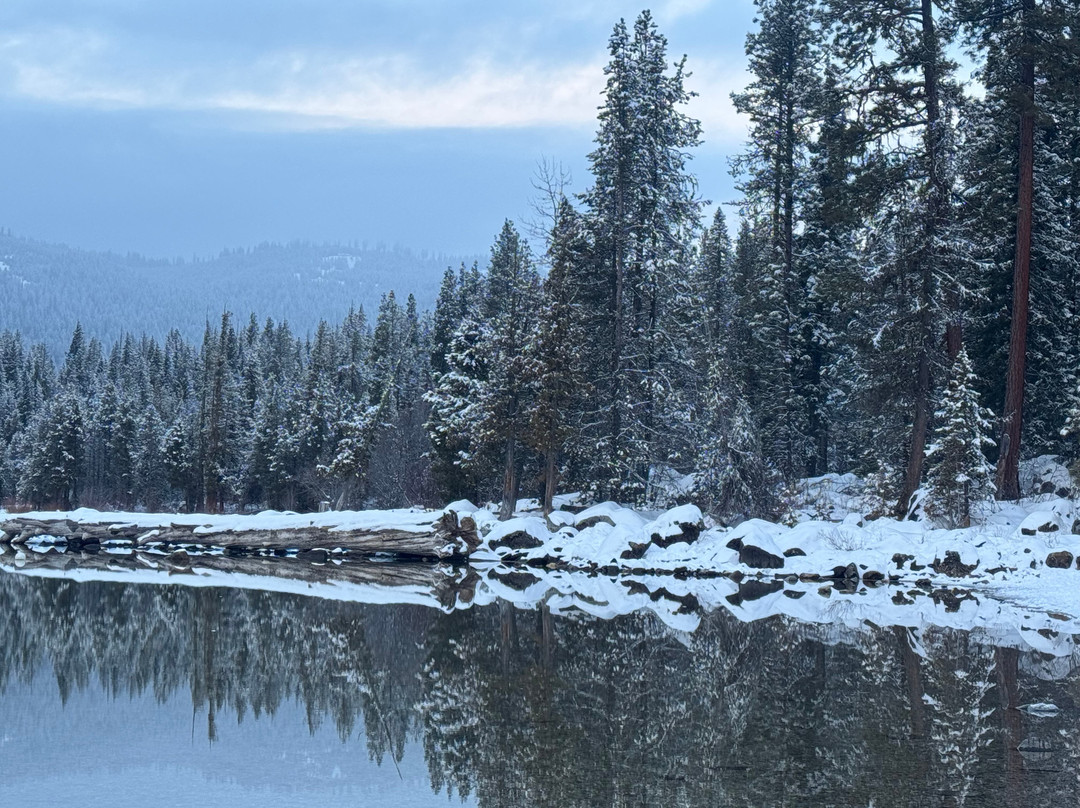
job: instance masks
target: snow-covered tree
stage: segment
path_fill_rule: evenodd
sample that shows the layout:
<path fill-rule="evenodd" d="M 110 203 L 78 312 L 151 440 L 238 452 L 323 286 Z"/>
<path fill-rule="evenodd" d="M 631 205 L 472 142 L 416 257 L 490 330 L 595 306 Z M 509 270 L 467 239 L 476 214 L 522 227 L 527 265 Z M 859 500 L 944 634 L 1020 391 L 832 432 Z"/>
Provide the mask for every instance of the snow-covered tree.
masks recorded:
<path fill-rule="evenodd" d="M 927 496 L 924 506 L 928 515 L 953 527 L 966 527 L 970 525 L 972 504 L 991 498 L 993 491 L 993 469 L 984 455 L 984 448 L 994 444 L 987 434 L 991 428 L 989 414 L 980 404 L 975 378 L 966 349 L 962 349 L 951 365 L 948 383 L 940 408 L 936 414 L 937 424 L 933 442 L 928 451 L 930 466 L 927 482 Z"/>
<path fill-rule="evenodd" d="M 550 511 L 569 443 L 580 427 L 580 417 L 589 393 L 586 374 L 585 315 L 578 293 L 581 286 L 574 282 L 588 256 L 588 245 L 580 216 L 564 197 L 558 208 L 555 223 L 550 233 L 548 259 L 550 269 L 543 283 L 537 327 L 527 346 L 526 383 L 534 397 L 529 413 L 527 441 L 543 458 L 544 493 L 542 502 L 545 513 Z"/>
<path fill-rule="evenodd" d="M 667 43 L 647 10 L 637 18 L 631 35 L 623 21 L 617 24 L 609 41 L 610 60 L 605 70 L 607 80 L 594 151 L 589 156 L 594 185 L 583 195 L 594 248 L 597 291 L 602 290 L 601 308 L 587 336 L 595 356 L 589 373 L 596 390 L 595 410 L 588 419 L 591 426 L 583 442 L 588 448 L 587 475 L 598 494 L 633 500 L 647 497 L 650 465 L 670 460 L 672 430 L 689 422 L 677 380 L 686 376 L 684 365 L 692 360 L 683 329 L 674 327 L 674 312 L 683 301 L 682 291 L 693 238 L 699 225 L 700 204 L 694 179 L 687 170 L 688 150 L 700 142 L 700 124 L 680 109 L 689 100 L 683 59 L 671 71 L 667 59 Z"/>
<path fill-rule="evenodd" d="M 488 374 L 479 388 L 478 417 L 471 440 L 475 446 L 496 447 L 502 456 L 503 480 L 500 511 L 500 517 L 506 519 L 512 515 L 518 497 L 522 459 L 519 453 L 529 421 L 532 393 L 527 366 L 526 346 L 535 336 L 535 324 L 540 302 L 539 279 L 527 242 L 520 237 L 512 223 L 506 221 L 492 249 L 484 311 L 486 322 L 480 349 L 484 353 Z"/>
<path fill-rule="evenodd" d="M 729 524 L 747 518 L 768 516 L 773 507 L 775 498 L 768 468 L 763 457 L 758 429 L 754 416 L 746 400 L 740 397 L 733 399 L 724 393 L 716 393 L 710 402 L 709 415 L 710 430 L 698 455 L 695 491 L 704 507 Z"/>

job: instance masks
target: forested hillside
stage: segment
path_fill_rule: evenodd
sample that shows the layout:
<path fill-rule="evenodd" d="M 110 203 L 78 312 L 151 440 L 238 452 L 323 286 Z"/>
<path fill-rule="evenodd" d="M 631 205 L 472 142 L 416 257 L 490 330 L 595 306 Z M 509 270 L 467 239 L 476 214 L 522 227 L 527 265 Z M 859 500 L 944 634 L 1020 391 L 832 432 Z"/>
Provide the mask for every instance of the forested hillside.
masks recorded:
<path fill-rule="evenodd" d="M 649 13 L 613 29 L 588 190 L 554 205 L 545 242 L 529 246 L 509 221 L 497 236 L 486 267 L 446 272 L 433 313 L 424 317 L 417 299 L 384 297 L 371 329 L 358 310 L 304 340 L 280 322 L 215 320 L 198 348 L 176 333 L 164 340 L 126 338 L 107 348 L 77 332 L 59 372 L 27 334 L 6 333 L 0 346 L 4 495 L 41 504 L 104 500 L 134 506 L 165 502 L 205 508 L 420 502 L 464 497 L 501 500 L 504 517 L 522 492 L 549 499 L 557 488 L 625 502 L 659 503 L 678 489 L 724 519 L 778 515 L 797 480 L 833 471 L 854 471 L 869 481 L 885 511 L 908 514 L 926 491 L 925 512 L 945 524 L 967 525 L 975 499 L 1019 496 L 1018 458 L 1050 452 L 1076 459 L 1080 416 L 1080 57 L 1076 0 L 898 6 L 889 0 L 759 0 L 758 29 L 746 41 L 752 80 L 733 100 L 750 121 L 750 140 L 735 164 L 744 198 L 734 240 L 720 211 L 703 227 L 703 202 L 689 160 L 704 133 L 686 111 L 685 60 L 673 63 Z M 978 87 L 966 82 L 951 55 L 963 50 L 976 67 Z M 197 299 L 200 324 L 211 299 L 216 312 L 228 302 L 206 289 Z M 348 303 L 326 279 L 319 310 Z"/>
<path fill-rule="evenodd" d="M 74 325 L 80 322 L 86 333 L 109 344 L 126 333 L 144 333 L 162 340 L 173 327 L 190 339 L 201 335 L 207 319 L 218 320 L 223 309 L 287 319 L 300 334 L 312 331 L 322 317 L 341 319 L 352 305 L 373 311 L 382 295 L 394 287 L 409 289 L 425 309 L 433 304 L 442 272 L 450 265 L 458 266 L 463 258 L 414 254 L 404 249 L 302 243 L 264 244 L 251 249 L 226 250 L 216 257 L 201 260 L 159 261 L 137 256 L 87 251 L 25 239 L 0 231 L 0 300 L 4 301 L 0 327 L 20 331 L 28 342 L 44 342 L 53 356 L 62 357 Z"/>

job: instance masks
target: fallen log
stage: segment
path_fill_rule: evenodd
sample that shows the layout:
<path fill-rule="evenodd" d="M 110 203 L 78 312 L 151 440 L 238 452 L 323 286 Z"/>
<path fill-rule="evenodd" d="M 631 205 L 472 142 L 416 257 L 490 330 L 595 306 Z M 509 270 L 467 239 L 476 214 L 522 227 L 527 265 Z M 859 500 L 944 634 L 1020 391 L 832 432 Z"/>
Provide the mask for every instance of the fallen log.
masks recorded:
<path fill-rule="evenodd" d="M 475 522 L 468 516 L 459 518 L 455 511 L 392 510 L 303 514 L 268 512 L 251 515 L 231 515 L 104 513 L 87 508 L 69 512 L 36 512 L 0 517 L 0 540 L 19 546 L 33 539 L 54 538 L 74 548 L 97 544 L 130 544 L 135 547 L 215 547 L 241 554 L 250 551 L 340 551 L 357 556 L 389 555 L 410 559 L 465 559 L 480 542 Z"/>

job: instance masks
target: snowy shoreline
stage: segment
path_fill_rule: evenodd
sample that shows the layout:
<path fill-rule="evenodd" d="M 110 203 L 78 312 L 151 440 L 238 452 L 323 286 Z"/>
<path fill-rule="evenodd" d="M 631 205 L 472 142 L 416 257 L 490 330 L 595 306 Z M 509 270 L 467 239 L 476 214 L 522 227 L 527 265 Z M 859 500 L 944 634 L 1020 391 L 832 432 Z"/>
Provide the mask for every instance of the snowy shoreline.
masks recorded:
<path fill-rule="evenodd" d="M 248 588 L 373 603 L 409 602 L 449 611 L 502 600 L 526 609 L 544 605 L 557 613 L 583 612 L 605 619 L 645 608 L 672 628 L 692 632 L 703 613 L 723 607 L 743 621 L 780 615 L 807 622 L 834 623 L 853 629 L 865 624 L 916 627 L 928 624 L 994 633 L 1056 656 L 1072 652 L 1080 628 L 1080 503 L 1050 495 L 996 505 L 981 514 L 979 526 L 954 530 L 937 529 L 925 520 L 868 519 L 852 511 L 835 520 L 806 518 L 790 526 L 752 519 L 729 528 L 709 523 L 693 504 L 662 511 L 644 511 L 604 502 L 574 513 L 565 508 L 543 516 L 532 501 L 522 501 L 514 518 L 500 522 L 491 511 L 460 500 L 439 511 L 364 512 L 309 515 L 266 513 L 250 516 L 170 515 L 207 533 L 253 522 L 266 530 L 302 520 L 393 528 L 433 520 L 451 511 L 463 522 L 473 520 L 481 540 L 465 566 L 429 565 L 431 585 L 379 585 L 377 573 L 358 583 L 346 578 L 350 565 L 389 569 L 407 565 L 365 562 L 332 553 L 312 559 L 310 580 L 281 577 L 282 567 L 254 552 L 241 572 L 222 570 L 222 551 L 201 547 L 128 548 L 103 546 L 100 554 L 89 558 L 46 539 L 0 549 L 0 569 L 10 573 L 102 581 Z M 164 515 L 78 511 L 80 518 L 150 525 Z M 556 503 L 569 509 L 569 497 Z"/>

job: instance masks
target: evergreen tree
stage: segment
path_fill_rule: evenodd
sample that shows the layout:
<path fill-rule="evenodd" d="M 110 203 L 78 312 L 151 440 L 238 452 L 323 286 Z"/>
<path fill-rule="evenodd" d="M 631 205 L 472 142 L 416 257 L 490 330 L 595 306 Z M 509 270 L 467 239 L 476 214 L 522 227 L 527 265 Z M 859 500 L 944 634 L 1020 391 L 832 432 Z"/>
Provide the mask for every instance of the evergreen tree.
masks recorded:
<path fill-rule="evenodd" d="M 596 390 L 596 411 L 587 419 L 593 425 L 586 436 L 588 476 L 598 494 L 636 500 L 647 498 L 650 469 L 656 462 L 670 462 L 673 448 L 665 428 L 667 424 L 685 425 L 691 416 L 681 409 L 682 399 L 670 383 L 686 375 L 684 368 L 692 359 L 681 329 L 668 330 L 674 308 L 685 299 L 678 288 L 685 278 L 700 208 L 695 181 L 686 169 L 687 150 L 699 143 L 700 124 L 680 111 L 690 95 L 684 86 L 685 59 L 668 72 L 666 42 L 647 11 L 638 16 L 632 37 L 622 21 L 616 26 L 609 43 L 611 59 L 606 69 L 607 81 L 594 152 L 589 155 L 594 184 L 582 197 L 586 203 L 599 283 L 607 298 L 587 338 L 598 356 L 589 374 Z"/>
<path fill-rule="evenodd" d="M 751 119 L 749 149 L 735 167 L 748 175 L 741 186 L 748 209 L 761 211 L 768 228 L 767 269 L 753 289 L 756 300 L 752 332 L 766 361 L 756 369 L 761 377 L 761 398 L 756 402 L 769 452 L 787 480 L 802 475 L 812 463 L 818 436 L 810 432 L 810 411 L 814 396 L 806 387 L 810 349 L 806 339 L 815 333 L 808 323 L 810 269 L 798 258 L 796 240 L 807 184 L 807 156 L 812 128 L 817 123 L 820 89 L 820 28 L 816 23 L 816 0 L 758 0 L 758 30 L 748 36 L 746 46 L 752 80 L 744 92 L 732 95 L 736 108 Z"/>
<path fill-rule="evenodd" d="M 994 443 L 987 435 L 991 427 L 987 413 L 980 404 L 974 375 L 966 350 L 962 349 L 951 365 L 948 383 L 940 409 L 936 412 L 937 424 L 934 441 L 928 451 L 930 462 L 927 484 L 927 497 L 924 506 L 927 514 L 953 527 L 966 527 L 970 525 L 972 503 L 991 498 L 993 491 L 993 469 L 985 457 L 984 448 Z"/>
<path fill-rule="evenodd" d="M 522 462 L 519 452 L 528 423 L 533 391 L 529 387 L 526 348 L 533 336 L 539 300 L 539 279 L 528 245 L 511 222 L 506 221 L 492 248 L 484 310 L 486 317 L 480 347 L 488 373 L 478 390 L 477 419 L 471 441 L 476 447 L 489 447 L 502 455 L 503 477 L 499 518 L 508 519 L 514 511 L 518 497 Z"/>
<path fill-rule="evenodd" d="M 78 400 L 73 393 L 62 393 L 43 407 L 28 427 L 24 466 L 21 470 L 18 492 L 19 496 L 37 506 L 53 505 L 68 510 L 79 501 L 79 474 L 83 450 L 83 421 Z"/>
<path fill-rule="evenodd" d="M 550 269 L 543 283 L 536 332 L 530 338 L 526 349 L 525 384 L 535 395 L 529 414 L 527 442 L 543 459 L 543 511 L 548 514 L 552 509 L 552 500 L 558 486 L 569 443 L 580 426 L 580 417 L 590 393 L 586 377 L 585 317 L 574 280 L 587 258 L 589 247 L 581 217 L 564 197 L 559 205 L 554 226 L 551 231 L 548 258 Z"/>
<path fill-rule="evenodd" d="M 750 407 L 744 398 L 732 399 L 721 393 L 711 400 L 708 412 L 709 431 L 698 458 L 698 470 L 695 482 L 695 493 L 705 509 L 730 524 L 750 518 L 768 517 L 775 506 L 769 471 L 762 453 L 757 426 Z"/>

